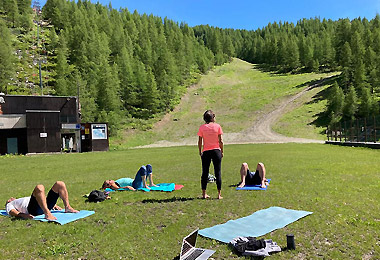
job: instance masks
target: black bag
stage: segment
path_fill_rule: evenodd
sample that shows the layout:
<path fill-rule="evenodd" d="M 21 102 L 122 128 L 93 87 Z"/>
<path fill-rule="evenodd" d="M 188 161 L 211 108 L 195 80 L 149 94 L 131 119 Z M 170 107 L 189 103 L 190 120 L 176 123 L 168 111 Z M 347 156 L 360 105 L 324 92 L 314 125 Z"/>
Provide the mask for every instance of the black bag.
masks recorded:
<path fill-rule="evenodd" d="M 91 202 L 101 202 L 105 200 L 106 200 L 107 196 L 106 192 L 101 191 L 97 190 L 93 190 L 93 192 L 92 190 L 88 196 L 88 201 Z"/>
<path fill-rule="evenodd" d="M 256 238 L 254 237 L 246 237 L 246 240 L 242 239 L 239 238 L 234 245 L 235 249 L 240 253 L 244 253 L 247 250 L 251 251 L 255 251 L 259 249 L 264 248 L 266 247 L 266 243 L 264 239 L 256 240 Z"/>

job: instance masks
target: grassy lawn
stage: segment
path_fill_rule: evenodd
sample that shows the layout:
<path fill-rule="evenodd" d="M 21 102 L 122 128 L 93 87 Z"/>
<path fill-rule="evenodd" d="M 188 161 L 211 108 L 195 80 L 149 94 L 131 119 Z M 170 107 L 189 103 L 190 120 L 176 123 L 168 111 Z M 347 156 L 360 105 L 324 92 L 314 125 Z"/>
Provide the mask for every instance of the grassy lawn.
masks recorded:
<path fill-rule="evenodd" d="M 196 147 L 158 148 L 95 153 L 5 157 L 0 157 L 1 166 L 0 183 L 3 187 L 0 196 L 0 202 L 12 196 L 28 196 L 37 182 L 49 187 L 57 180 L 64 180 L 68 187 L 72 206 L 78 209 L 96 210 L 95 214 L 87 218 L 62 226 L 54 224 L 0 217 L 0 255 L 4 258 L 12 258 L 125 259 L 173 259 L 179 254 L 182 238 L 196 228 L 204 228 L 249 215 L 258 210 L 274 206 L 310 211 L 314 213 L 279 230 L 266 234 L 263 238 L 271 238 L 282 247 L 286 247 L 286 233 L 294 233 L 297 249 L 273 255 L 270 259 L 380 259 L 380 203 L 380 151 L 368 149 L 311 144 L 263 144 L 259 145 L 226 145 L 222 167 L 224 200 L 199 200 L 201 166 Z M 185 185 L 184 189 L 170 193 L 118 192 L 112 195 L 112 199 L 98 204 L 86 203 L 82 195 L 100 187 L 103 180 L 110 178 L 133 177 L 139 166 L 147 163 L 152 163 L 156 182 L 173 182 Z M 231 185 L 238 183 L 240 162 L 249 162 L 252 169 L 258 161 L 264 162 L 267 168 L 268 176 L 273 181 L 267 191 L 236 191 Z M 199 237 L 198 246 L 215 250 L 214 259 L 239 259 L 226 245 L 210 239 Z M 208 192 L 214 199 L 216 195 L 215 184 L 209 184 Z"/>
<path fill-rule="evenodd" d="M 188 94 L 177 109 L 170 113 L 169 122 L 160 127 L 155 128 L 148 131 L 128 131 L 117 138 L 112 139 L 112 147 L 120 149 L 153 143 L 162 140 L 175 141 L 194 136 L 196 141 L 196 135 L 199 126 L 203 123 L 202 118 L 203 112 L 207 109 L 211 109 L 216 113 L 217 121 L 222 125 L 224 133 L 234 133 L 243 131 L 252 126 L 255 121 L 262 111 L 271 111 L 283 98 L 297 93 L 307 87 L 306 83 L 336 74 L 337 73 L 325 73 L 319 74 L 315 73 L 295 74 L 276 74 L 260 71 L 254 65 L 235 58 L 232 62 L 218 67 L 203 76 L 197 86 L 188 90 Z M 305 120 L 300 121 L 294 120 L 282 130 L 292 132 L 296 129 L 304 128 L 307 123 L 312 122 L 316 114 L 322 111 L 323 106 L 313 104 L 313 113 L 307 114 Z M 319 139 L 324 138 L 319 134 L 320 130 L 313 125 L 308 125 L 313 130 L 310 138 Z"/>

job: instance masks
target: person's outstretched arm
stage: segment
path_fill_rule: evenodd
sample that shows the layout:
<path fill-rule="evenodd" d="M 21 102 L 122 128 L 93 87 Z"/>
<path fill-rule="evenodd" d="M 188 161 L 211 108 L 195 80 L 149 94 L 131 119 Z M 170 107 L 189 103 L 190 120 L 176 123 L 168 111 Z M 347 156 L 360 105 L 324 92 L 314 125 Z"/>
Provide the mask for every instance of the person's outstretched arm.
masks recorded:
<path fill-rule="evenodd" d="M 128 189 L 134 191 L 136 190 L 131 186 L 125 186 L 123 187 L 119 187 L 123 189 Z"/>
<path fill-rule="evenodd" d="M 9 215 L 20 218 L 27 219 L 33 219 L 34 217 L 34 216 L 30 214 L 22 213 L 16 210 L 17 209 L 13 209 L 9 211 Z"/>
<path fill-rule="evenodd" d="M 157 187 L 158 186 L 153 183 L 153 177 L 151 173 L 149 176 L 150 186 L 151 186 Z"/>
<path fill-rule="evenodd" d="M 147 186 L 146 176 L 144 175 L 145 176 L 141 176 L 143 184 L 143 187 L 149 189 L 150 189 L 148 185 Z"/>

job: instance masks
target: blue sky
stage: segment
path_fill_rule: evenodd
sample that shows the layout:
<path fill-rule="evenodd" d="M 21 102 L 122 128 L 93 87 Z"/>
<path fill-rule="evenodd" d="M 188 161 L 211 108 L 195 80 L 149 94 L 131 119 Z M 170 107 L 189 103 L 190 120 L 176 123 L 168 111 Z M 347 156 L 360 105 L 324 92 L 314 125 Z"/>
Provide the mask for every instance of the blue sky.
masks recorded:
<path fill-rule="evenodd" d="M 94 3 L 99 2 L 105 6 L 111 2 L 113 9 L 126 8 L 131 12 L 135 10 L 141 14 L 145 13 L 167 18 L 179 22 L 186 22 L 188 25 L 193 26 L 204 24 L 208 24 L 215 27 L 254 30 L 265 26 L 269 23 L 282 21 L 295 22 L 303 18 L 312 18 L 317 17 L 335 20 L 342 18 L 347 18 L 351 19 L 359 17 L 365 17 L 369 20 L 373 19 L 377 13 L 380 13 L 380 0 L 98 0 L 90 0 Z M 42 6 L 47 0 L 40 0 Z"/>

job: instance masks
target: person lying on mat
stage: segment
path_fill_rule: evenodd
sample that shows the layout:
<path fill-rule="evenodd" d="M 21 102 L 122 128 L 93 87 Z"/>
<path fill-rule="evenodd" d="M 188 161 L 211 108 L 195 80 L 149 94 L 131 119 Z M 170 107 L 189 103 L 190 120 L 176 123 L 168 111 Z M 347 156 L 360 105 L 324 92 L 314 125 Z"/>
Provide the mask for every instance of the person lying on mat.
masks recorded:
<path fill-rule="evenodd" d="M 246 185 L 261 185 L 261 188 L 265 188 L 268 184 L 268 180 L 266 178 L 266 172 L 264 164 L 260 162 L 260 163 L 257 164 L 256 170 L 257 171 L 253 172 L 250 171 L 247 163 L 243 163 L 240 170 L 241 181 L 238 186 L 240 188 L 244 187 Z"/>
<path fill-rule="evenodd" d="M 148 185 L 147 184 L 147 179 L 149 179 L 150 185 L 155 187 L 158 186 L 153 183 L 153 179 L 152 166 L 149 164 L 145 166 L 144 165 L 140 167 L 140 168 L 136 174 L 135 179 L 133 180 L 129 178 L 122 178 L 115 181 L 113 180 L 105 180 L 102 186 L 102 189 L 109 188 L 115 190 L 117 190 L 121 188 L 132 190 L 134 191 L 140 188 L 145 188 L 150 189 Z"/>
<path fill-rule="evenodd" d="M 51 210 L 63 210 L 56 203 L 59 197 L 61 198 L 64 204 L 66 214 L 67 213 L 76 213 L 80 212 L 71 207 L 69 203 L 68 192 L 65 183 L 61 181 L 58 181 L 52 186 L 46 198 L 45 193 L 45 187 L 41 184 L 36 185 L 30 197 L 25 197 L 17 199 L 13 197 L 7 200 L 6 207 L 6 211 L 9 215 L 26 219 L 31 219 L 38 215 L 45 214 L 45 218 L 49 220 L 56 220 L 57 218 L 51 214 Z"/>

